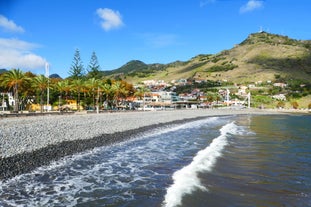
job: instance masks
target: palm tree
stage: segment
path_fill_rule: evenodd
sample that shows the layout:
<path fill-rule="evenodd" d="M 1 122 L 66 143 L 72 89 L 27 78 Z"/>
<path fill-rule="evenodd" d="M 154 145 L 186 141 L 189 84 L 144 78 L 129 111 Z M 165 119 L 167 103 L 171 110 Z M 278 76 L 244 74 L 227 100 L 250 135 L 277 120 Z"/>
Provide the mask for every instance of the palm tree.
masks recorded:
<path fill-rule="evenodd" d="M 140 88 L 136 91 L 134 95 L 137 97 L 140 97 L 138 98 L 143 99 L 143 110 L 145 110 L 145 97 L 146 93 L 149 93 L 150 91 L 150 89 L 146 87 L 142 87 Z"/>
<path fill-rule="evenodd" d="M 83 93 L 84 101 L 83 102 L 85 106 L 87 102 L 86 100 L 87 96 L 88 95 L 90 91 L 89 87 L 87 83 L 87 81 L 83 80 L 82 79 L 82 84 L 81 93 Z"/>
<path fill-rule="evenodd" d="M 68 101 L 68 96 L 70 92 L 72 89 L 72 88 L 71 84 L 69 80 L 66 80 L 62 81 L 63 92 L 64 91 L 65 93 L 65 95 L 66 105 Z"/>
<path fill-rule="evenodd" d="M 117 81 L 116 83 L 115 81 L 111 88 L 114 94 L 114 100 L 116 101 L 116 105 L 118 108 L 118 102 L 119 100 L 122 96 L 126 96 L 128 92 L 125 88 L 121 81 Z"/>
<path fill-rule="evenodd" d="M 109 108 L 110 104 L 110 98 L 109 98 L 111 94 L 112 91 L 111 86 L 111 85 L 107 83 L 106 83 L 102 85 L 101 84 L 101 89 L 103 92 L 104 95 L 105 93 L 105 99 L 107 103 L 107 107 Z"/>
<path fill-rule="evenodd" d="M 80 97 L 82 90 L 83 92 L 84 85 L 84 81 L 81 79 L 76 79 L 74 80 L 73 80 L 71 84 L 73 91 L 77 93 L 77 110 L 80 111 Z"/>
<path fill-rule="evenodd" d="M 66 82 L 62 81 L 59 81 L 55 83 L 53 87 L 55 90 L 59 92 L 59 104 L 58 102 L 59 110 L 60 110 L 62 98 L 62 94 L 65 90 L 65 85 L 64 83 Z"/>
<path fill-rule="evenodd" d="M 93 106 L 95 109 L 95 105 L 96 105 L 97 109 L 99 106 L 99 96 L 101 84 L 100 80 L 95 78 L 91 78 L 87 80 L 86 85 L 90 92 L 91 92 L 93 102 Z M 94 97 L 97 95 L 97 98 Z M 96 104 L 95 103 L 95 99 L 96 100 Z"/>
<path fill-rule="evenodd" d="M 62 99 L 63 101 L 63 94 L 65 97 L 65 104 L 68 104 L 68 98 L 69 94 L 72 89 L 72 86 L 69 80 L 67 79 L 65 80 L 58 81 L 54 86 L 54 89 L 58 91 L 59 93 L 59 110 L 60 110 Z"/>
<path fill-rule="evenodd" d="M 32 85 L 40 94 L 40 112 L 43 113 L 43 106 L 44 102 L 43 104 L 44 93 L 49 86 L 49 79 L 43 75 L 38 75 L 40 76 L 37 76 L 32 79 L 31 78 Z"/>
<path fill-rule="evenodd" d="M 12 88 L 13 89 L 14 99 L 15 104 L 14 107 L 14 111 L 18 112 L 19 110 L 19 98 L 18 93 L 19 85 L 20 87 L 23 83 L 23 82 L 27 81 L 27 79 L 24 73 L 24 72 L 19 69 L 13 69 L 3 74 L 1 78 L 2 78 L 2 84 L 10 89 Z"/>
<path fill-rule="evenodd" d="M 68 95 L 69 93 L 72 89 L 71 85 L 68 79 L 65 79 L 67 80 L 63 80 L 58 82 L 54 85 L 54 87 L 58 92 L 59 90 L 59 102 L 60 102 L 62 101 L 63 91 L 65 94 L 64 93 L 65 97 L 65 102 L 67 105 Z M 60 103 L 59 104 L 60 107 Z"/>

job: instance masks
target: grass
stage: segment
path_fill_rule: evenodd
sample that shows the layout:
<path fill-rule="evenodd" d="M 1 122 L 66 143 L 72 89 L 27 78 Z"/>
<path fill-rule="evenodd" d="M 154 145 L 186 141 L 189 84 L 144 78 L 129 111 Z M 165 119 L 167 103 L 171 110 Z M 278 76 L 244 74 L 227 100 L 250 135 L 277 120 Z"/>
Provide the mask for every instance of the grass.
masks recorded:
<path fill-rule="evenodd" d="M 146 74 L 140 74 L 141 78 L 127 76 L 126 80 L 132 83 L 140 82 L 144 80 L 157 79 L 169 82 L 173 80 L 195 78 L 217 81 L 226 79 L 228 81 L 241 84 L 259 81 L 273 81 L 275 73 L 290 79 L 299 79 L 307 81 L 311 81 L 311 53 L 309 48 L 311 41 L 303 41 L 293 40 L 285 36 L 263 33 L 250 34 L 251 35 L 240 44 L 229 50 L 225 50 L 217 54 L 201 54 L 185 62 L 178 61 L 160 66 L 166 68 L 161 70 L 146 71 Z"/>

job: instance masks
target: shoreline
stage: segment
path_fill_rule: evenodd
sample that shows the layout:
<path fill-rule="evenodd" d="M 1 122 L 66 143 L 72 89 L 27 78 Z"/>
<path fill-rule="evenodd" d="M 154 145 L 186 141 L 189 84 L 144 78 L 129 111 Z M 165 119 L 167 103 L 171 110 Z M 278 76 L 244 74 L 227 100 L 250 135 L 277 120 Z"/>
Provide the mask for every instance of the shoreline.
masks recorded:
<path fill-rule="evenodd" d="M 0 170 L 0 181 L 8 179 L 16 176 L 22 174 L 30 172 L 34 170 L 38 167 L 50 164 L 52 161 L 56 161 L 67 156 L 70 156 L 79 153 L 94 149 L 94 148 L 99 147 L 107 146 L 119 143 L 133 138 L 138 136 L 141 134 L 150 130 L 172 124 L 180 124 L 185 123 L 189 121 L 193 121 L 203 119 L 207 117 L 199 117 L 190 119 L 178 120 L 167 123 L 162 123 L 125 131 L 121 132 L 116 132 L 112 134 L 104 134 L 100 136 L 89 139 L 80 140 L 66 141 L 55 144 L 49 145 L 45 147 L 35 150 L 31 152 L 25 152 L 8 157 L 0 158 L 0 166 L 3 166 Z"/>
<path fill-rule="evenodd" d="M 65 116 L 21 117 L 0 120 L 0 180 L 8 179 L 24 173 L 30 172 L 40 166 L 47 165 L 51 162 L 72 155 L 98 147 L 106 146 L 125 141 L 150 130 L 172 124 L 179 124 L 214 116 L 249 115 L 276 115 L 289 114 L 273 111 L 250 109 L 237 110 L 231 109 L 199 109 L 197 110 L 187 110 L 165 111 L 148 112 L 136 113 L 136 112 L 101 114 L 69 115 Z"/>

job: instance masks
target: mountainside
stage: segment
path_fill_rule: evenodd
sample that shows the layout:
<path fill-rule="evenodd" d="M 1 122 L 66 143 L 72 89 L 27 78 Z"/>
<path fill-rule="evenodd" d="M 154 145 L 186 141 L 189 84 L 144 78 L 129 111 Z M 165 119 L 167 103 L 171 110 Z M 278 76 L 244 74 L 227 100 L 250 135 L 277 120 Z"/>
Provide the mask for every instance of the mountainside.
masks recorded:
<path fill-rule="evenodd" d="M 49 78 L 62 79 L 58 74 L 51 74 L 50 76 L 49 74 Z"/>
<path fill-rule="evenodd" d="M 291 39 L 286 36 L 277 35 L 264 32 L 250 34 L 244 41 L 229 50 L 225 50 L 217 54 L 202 54 L 194 57 L 188 61 L 184 62 L 178 61 L 168 64 L 146 64 L 137 60 L 129 62 L 120 68 L 115 70 L 105 72 L 105 76 L 121 78 L 134 83 L 144 80 L 155 79 L 168 81 L 182 79 L 188 79 L 190 78 L 204 80 L 216 80 L 240 83 L 260 81 L 274 80 L 275 76 L 280 76 L 289 79 L 297 79 L 310 82 L 311 78 L 311 41 L 303 41 Z"/>
<path fill-rule="evenodd" d="M 141 77 L 146 77 L 153 74 L 166 68 L 166 65 L 162 64 L 145 64 L 144 62 L 137 60 L 132 60 L 119 68 L 115 70 L 109 71 L 103 71 L 103 74 L 106 76 L 112 75 L 114 76 L 118 76 L 129 75 L 133 77 L 136 76 L 143 78 Z"/>
<path fill-rule="evenodd" d="M 4 69 L 0 69 L 0 74 L 7 72 L 9 70 Z"/>

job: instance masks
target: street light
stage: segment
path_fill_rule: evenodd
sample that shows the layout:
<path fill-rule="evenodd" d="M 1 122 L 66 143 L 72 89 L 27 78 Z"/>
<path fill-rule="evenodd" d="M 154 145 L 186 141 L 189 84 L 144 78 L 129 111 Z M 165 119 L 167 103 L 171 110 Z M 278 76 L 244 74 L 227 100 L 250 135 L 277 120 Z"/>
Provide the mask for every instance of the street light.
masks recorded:
<path fill-rule="evenodd" d="M 49 65 L 46 61 L 45 68 L 46 76 L 48 79 L 47 95 L 47 108 L 46 108 L 48 112 L 49 110 Z"/>
<path fill-rule="evenodd" d="M 96 100 L 97 104 L 96 103 L 97 107 L 97 114 L 99 114 L 99 85 L 97 91 L 97 96 Z"/>

